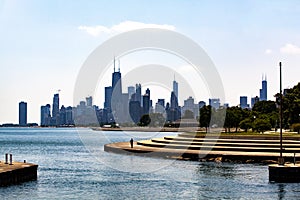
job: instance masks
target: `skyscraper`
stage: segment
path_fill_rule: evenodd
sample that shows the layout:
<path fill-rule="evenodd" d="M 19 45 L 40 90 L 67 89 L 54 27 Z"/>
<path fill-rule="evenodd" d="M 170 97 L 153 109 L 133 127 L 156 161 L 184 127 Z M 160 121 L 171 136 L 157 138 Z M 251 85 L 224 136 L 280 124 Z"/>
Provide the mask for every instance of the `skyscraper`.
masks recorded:
<path fill-rule="evenodd" d="M 133 86 L 128 86 L 128 95 L 130 100 L 131 98 L 131 97 L 135 92 L 135 87 Z"/>
<path fill-rule="evenodd" d="M 87 106 L 92 107 L 93 105 L 93 103 L 92 96 L 88 96 L 90 97 L 86 97 L 86 104 Z"/>
<path fill-rule="evenodd" d="M 50 104 L 48 104 L 44 106 L 41 106 L 41 120 L 40 125 L 43 126 L 49 126 L 50 124 L 51 119 L 50 108 Z"/>
<path fill-rule="evenodd" d="M 173 91 L 177 99 L 178 99 L 178 82 L 175 81 L 175 77 L 174 79 L 173 84 Z"/>
<path fill-rule="evenodd" d="M 115 58 L 114 60 L 114 71 L 112 75 L 112 95 L 116 97 L 117 98 L 119 98 L 120 97 L 122 93 L 122 89 L 121 78 L 120 65 L 117 72 L 116 70 L 115 72 Z"/>
<path fill-rule="evenodd" d="M 27 103 L 22 101 L 22 102 L 19 103 L 19 125 L 22 126 L 26 126 L 27 124 Z"/>
<path fill-rule="evenodd" d="M 108 110 L 110 113 L 111 109 L 111 105 L 112 91 L 112 87 L 110 86 L 106 87 L 105 88 L 105 97 L 104 108 Z"/>
<path fill-rule="evenodd" d="M 247 96 L 240 96 L 240 108 L 244 109 L 249 108 L 249 105 L 247 101 Z"/>
<path fill-rule="evenodd" d="M 141 84 L 136 84 L 136 93 L 135 97 L 136 97 L 135 101 L 139 101 L 141 106 L 142 106 L 142 102 L 141 89 Z"/>
<path fill-rule="evenodd" d="M 58 94 L 54 94 L 53 100 L 52 111 L 52 117 L 55 118 L 59 115 L 59 94 L 57 93 Z"/>
<path fill-rule="evenodd" d="M 146 95 L 143 95 L 143 114 L 149 114 L 150 108 L 150 98 L 148 94 L 144 94 Z"/>
<path fill-rule="evenodd" d="M 260 101 L 267 101 L 267 81 L 266 77 L 267 76 L 263 77 L 262 82 L 262 89 L 260 89 Z"/>

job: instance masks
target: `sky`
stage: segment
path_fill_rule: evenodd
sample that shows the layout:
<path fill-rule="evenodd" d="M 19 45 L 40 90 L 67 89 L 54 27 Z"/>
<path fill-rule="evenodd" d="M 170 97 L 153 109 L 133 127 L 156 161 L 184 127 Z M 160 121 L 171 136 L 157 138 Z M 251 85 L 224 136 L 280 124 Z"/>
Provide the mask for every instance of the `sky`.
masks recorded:
<path fill-rule="evenodd" d="M 295 86 L 299 82 L 300 66 L 300 5 L 298 0 L 243 0 L 239 1 L 231 0 L 224 1 L 218 0 L 129 0 L 91 1 L 53 0 L 49 1 L 29 0 L 0 0 L 0 100 L 0 123 L 18 123 L 18 103 L 25 100 L 28 104 L 28 122 L 40 122 L 40 105 L 52 104 L 53 94 L 60 90 L 60 105 L 75 105 L 79 102 L 73 102 L 73 92 L 77 76 L 83 64 L 94 49 L 110 38 L 125 31 L 141 28 L 153 27 L 176 31 L 188 37 L 199 44 L 205 51 L 214 63 L 221 77 L 225 92 L 225 102 L 231 106 L 238 105 L 240 96 L 248 96 L 248 104 L 251 97 L 259 95 L 263 73 L 267 76 L 268 86 L 268 99 L 273 101 L 273 95 L 279 91 L 279 61 L 283 62 L 283 88 Z M 142 58 L 150 60 L 157 57 L 156 62 L 163 61 L 158 55 L 153 57 L 144 52 L 142 56 L 138 54 L 121 59 L 121 73 L 126 72 L 126 66 L 137 66 L 146 62 L 141 62 Z M 99 91 L 91 95 L 95 96 L 94 104 L 102 107 L 104 98 L 103 87 L 110 83 L 112 77 L 107 75 L 107 80 L 100 81 L 98 86 Z M 168 101 L 170 95 L 165 92 L 158 93 L 155 89 L 151 94 L 155 103 L 160 96 Z M 201 100 L 208 102 L 209 96 L 204 92 L 203 96 L 195 98 L 197 102 Z M 180 105 L 189 96 L 183 96 L 180 100 Z M 184 90 L 179 84 L 179 93 Z"/>

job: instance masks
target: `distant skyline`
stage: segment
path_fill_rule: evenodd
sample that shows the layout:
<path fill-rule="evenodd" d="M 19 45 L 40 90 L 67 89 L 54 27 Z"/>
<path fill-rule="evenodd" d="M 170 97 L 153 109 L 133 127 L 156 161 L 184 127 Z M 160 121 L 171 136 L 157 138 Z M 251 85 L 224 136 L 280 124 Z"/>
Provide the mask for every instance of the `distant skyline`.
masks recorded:
<path fill-rule="evenodd" d="M 300 5 L 298 0 L 277 1 L 279 0 L 211 1 L 192 0 L 186 1 L 169 0 L 163 1 L 130 0 L 126 1 L 67 1 L 5 0 L 0 0 L 0 65 L 1 69 L 0 78 L 1 103 L 0 108 L 0 123 L 18 123 L 18 103 L 22 101 L 27 102 L 27 123 L 40 122 L 40 106 L 51 102 L 53 95 L 60 89 L 60 103 L 66 106 L 79 104 L 73 101 L 73 92 L 76 78 L 81 66 L 91 52 L 105 40 L 118 33 L 136 28 L 151 27 L 163 28 L 176 31 L 185 35 L 195 41 L 203 48 L 213 61 L 222 79 L 225 90 L 226 102 L 231 106 L 239 104 L 240 96 L 247 96 L 249 101 L 250 97 L 259 96 L 262 75 L 266 73 L 268 84 L 268 100 L 274 100 L 273 95 L 279 91 L 279 61 L 283 62 L 283 88 L 295 86 L 299 82 L 300 66 Z M 122 77 L 126 74 L 126 68 L 149 62 L 144 60 L 138 55 L 130 58 L 121 60 L 121 67 Z M 103 106 L 105 92 L 101 89 L 94 101 L 95 105 Z M 204 93 L 203 98 L 195 97 L 195 101 L 208 100 L 208 96 Z M 188 73 L 187 68 L 182 64 L 181 73 Z M 160 95 L 159 98 L 164 98 L 169 101 L 169 92 L 164 96 Z M 160 61 L 164 59 L 156 55 L 156 60 Z M 181 105 L 188 95 L 179 101 Z M 157 97 L 152 96 L 153 101 L 157 102 Z M 179 96 L 182 89 L 179 82 Z M 111 82 L 111 75 L 106 80 Z M 102 89 L 106 85 L 100 85 Z"/>

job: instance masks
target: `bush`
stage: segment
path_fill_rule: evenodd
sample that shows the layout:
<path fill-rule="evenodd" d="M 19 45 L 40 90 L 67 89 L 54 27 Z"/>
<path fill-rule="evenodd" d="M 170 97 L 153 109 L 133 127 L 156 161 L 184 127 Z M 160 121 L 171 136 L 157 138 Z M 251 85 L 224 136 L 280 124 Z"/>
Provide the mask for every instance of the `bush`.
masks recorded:
<path fill-rule="evenodd" d="M 300 123 L 296 123 L 292 124 L 292 130 L 299 133 L 298 134 L 300 133 Z"/>

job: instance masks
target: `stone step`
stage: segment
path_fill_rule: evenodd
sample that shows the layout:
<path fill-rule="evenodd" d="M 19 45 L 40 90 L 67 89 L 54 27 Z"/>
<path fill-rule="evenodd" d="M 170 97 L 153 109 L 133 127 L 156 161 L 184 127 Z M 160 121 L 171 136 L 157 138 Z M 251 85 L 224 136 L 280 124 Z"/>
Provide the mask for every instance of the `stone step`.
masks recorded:
<path fill-rule="evenodd" d="M 183 141 L 187 141 L 192 142 L 190 141 L 199 142 L 204 142 L 202 141 L 209 142 L 217 142 L 215 141 L 221 142 L 240 143 L 259 143 L 268 144 L 266 143 L 275 144 L 279 144 L 279 139 L 277 140 L 273 140 L 259 139 L 261 140 L 255 139 L 233 139 L 215 138 L 208 138 L 210 137 L 204 138 L 194 138 L 190 137 L 174 136 L 165 136 L 164 139 L 166 140 Z M 300 141 L 290 140 L 284 140 L 282 141 L 286 144 L 295 144 L 300 146 Z"/>
<path fill-rule="evenodd" d="M 280 152 L 280 148 L 268 147 L 254 147 L 234 146 L 228 146 L 218 145 L 218 143 L 217 142 L 215 146 L 210 145 L 188 145 L 172 144 L 170 143 L 168 144 L 153 142 L 150 140 L 145 140 L 141 141 L 138 141 L 137 144 L 139 145 L 151 147 L 160 148 L 180 149 L 197 150 L 201 150 L 206 151 L 204 150 L 217 151 L 233 151 L 252 152 Z M 300 148 L 285 148 L 284 151 L 286 153 L 300 153 Z"/>
<path fill-rule="evenodd" d="M 209 145 L 209 146 L 213 145 L 232 146 L 254 147 L 269 147 L 280 148 L 280 146 L 279 142 L 275 143 L 253 143 L 255 142 L 249 143 L 232 143 L 229 141 L 220 141 L 222 142 L 216 141 L 197 141 L 189 140 L 191 141 L 185 140 L 167 140 L 160 138 L 151 139 L 152 142 L 168 144 L 172 144 L 189 145 Z M 300 148 L 300 144 L 290 143 L 283 143 L 283 147 L 286 148 Z"/>

